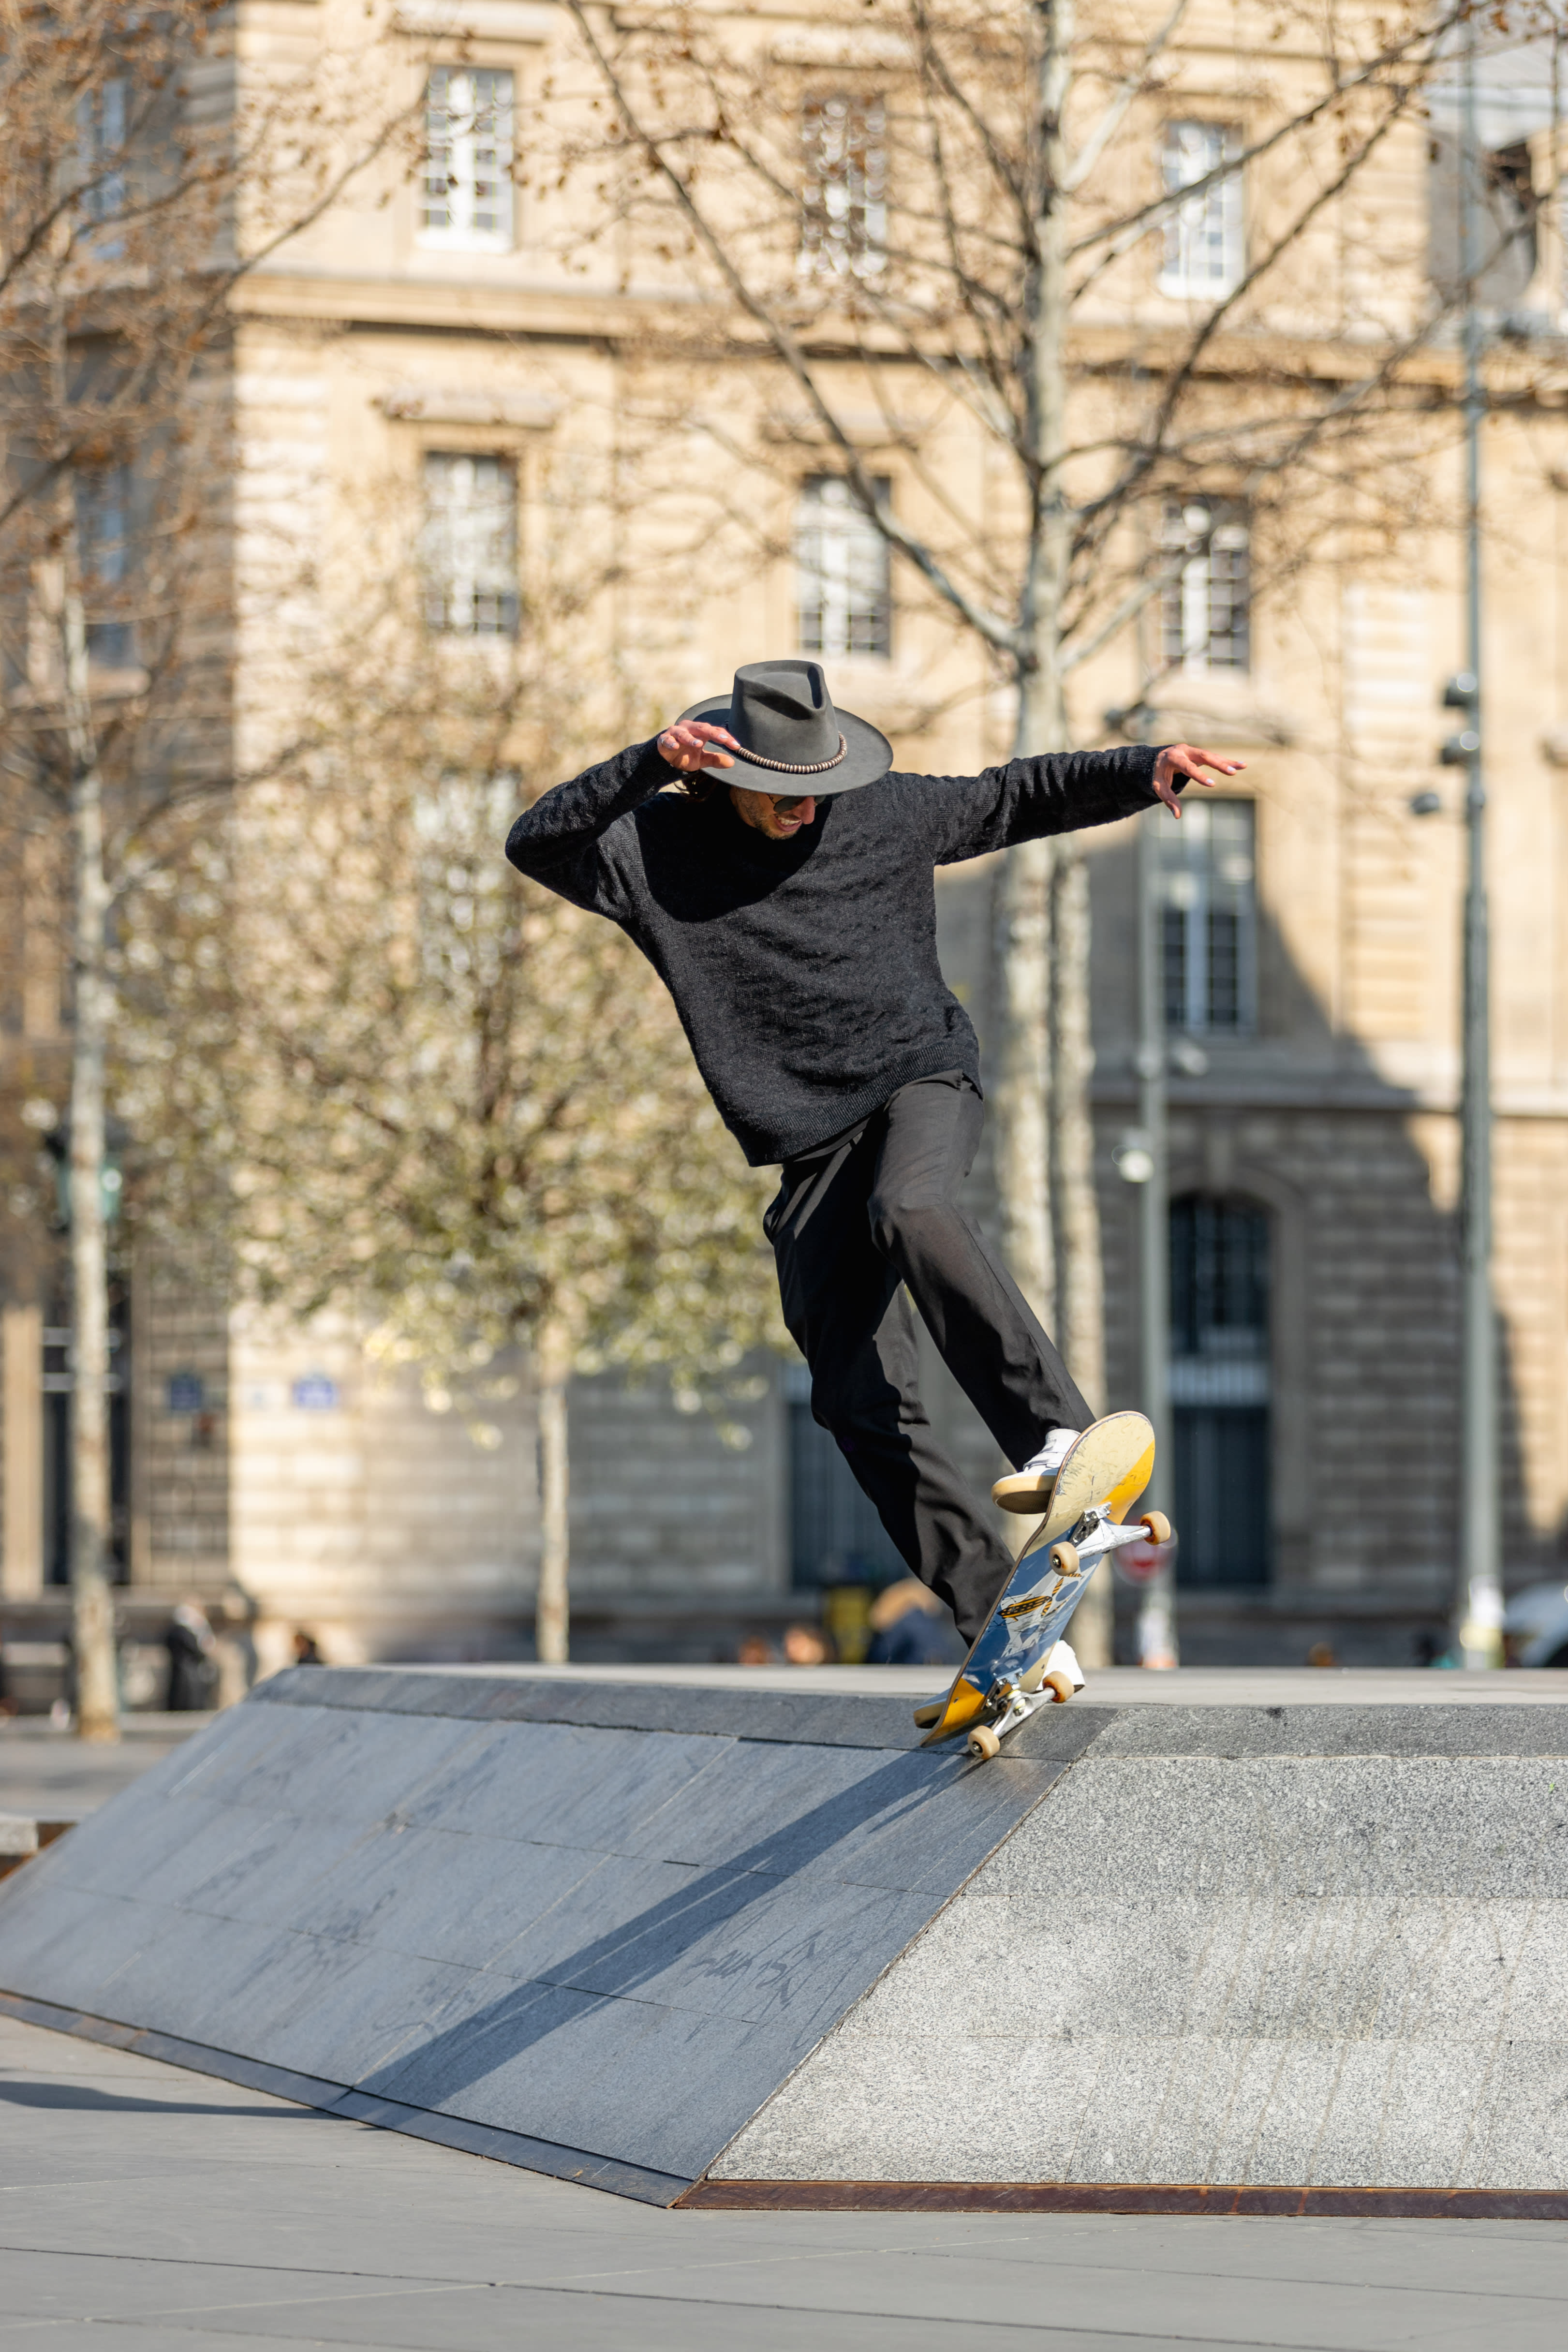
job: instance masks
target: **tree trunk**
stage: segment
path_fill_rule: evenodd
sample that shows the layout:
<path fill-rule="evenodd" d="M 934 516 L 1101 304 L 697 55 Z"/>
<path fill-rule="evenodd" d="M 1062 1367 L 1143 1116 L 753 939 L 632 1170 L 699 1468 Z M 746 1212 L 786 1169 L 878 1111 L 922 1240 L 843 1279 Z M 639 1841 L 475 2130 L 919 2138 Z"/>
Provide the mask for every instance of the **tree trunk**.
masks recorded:
<path fill-rule="evenodd" d="M 1051 1087 L 1051 936 L 1057 847 L 1048 840 L 1021 845 L 1009 852 L 998 882 L 993 937 L 994 1053 L 1001 1081 L 992 1094 L 996 1127 L 996 1166 L 1004 1246 L 1014 1276 L 1042 1318 L 1053 1322 L 1059 1307 L 1050 1221 L 1061 1216 L 1061 1202 L 1052 1199 L 1050 1122 L 1061 1111 Z M 1026 395 L 1028 439 L 1035 467 L 1030 537 L 1022 604 L 1014 757 L 1026 758 L 1066 748 L 1067 730 L 1059 657 L 1060 620 L 1068 559 L 1067 513 L 1060 468 L 1066 425 L 1064 236 L 1057 192 L 1063 171 L 1059 114 L 1066 92 L 1066 55 L 1061 37 L 1067 0 L 1041 11 L 1055 34 L 1042 52 L 1037 95 L 1042 152 L 1037 256 L 1026 286 L 1020 361 Z"/>
<path fill-rule="evenodd" d="M 59 615 L 63 709 L 69 761 L 74 906 L 69 1213 L 73 1378 L 70 1427 L 70 1566 L 78 1732 L 84 1740 L 112 1741 L 119 1738 L 112 1592 L 110 1579 L 111 1527 L 108 1404 L 109 1349 L 107 1234 L 103 1198 L 108 983 L 105 946 L 108 892 L 103 856 L 102 788 L 89 693 L 86 627 L 73 476 L 63 467 L 56 507 L 61 581 Z M 56 415 L 63 414 L 65 392 L 64 339 L 56 336 Z"/>
<path fill-rule="evenodd" d="M 996 879 L 994 900 L 992 1015 L 994 1030 L 990 1105 L 995 1134 L 994 1162 L 1004 1255 L 1026 1300 L 1048 1329 L 1056 1320 L 1055 1254 L 1051 1235 L 1048 1014 L 1053 843 L 1038 840 L 1009 850 Z"/>
<path fill-rule="evenodd" d="M 541 1552 L 536 1603 L 535 1648 L 539 1662 L 564 1664 L 569 1658 L 569 1446 L 567 1390 L 571 1354 L 557 1334 L 546 1331 L 540 1344 L 538 1403 L 541 1517 Z"/>

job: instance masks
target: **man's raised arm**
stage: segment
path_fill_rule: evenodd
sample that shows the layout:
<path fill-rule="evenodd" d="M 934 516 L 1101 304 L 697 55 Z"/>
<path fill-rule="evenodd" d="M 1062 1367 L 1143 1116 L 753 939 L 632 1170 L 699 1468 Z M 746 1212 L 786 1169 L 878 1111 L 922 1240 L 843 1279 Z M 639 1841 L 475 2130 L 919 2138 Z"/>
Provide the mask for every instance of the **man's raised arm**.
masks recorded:
<path fill-rule="evenodd" d="M 1042 755 L 988 769 L 975 777 L 931 779 L 938 787 L 931 804 L 936 863 L 950 863 L 1049 834 L 1080 830 L 1132 814 L 1158 799 L 1180 819 L 1179 792 L 1189 780 L 1208 784 L 1204 767 L 1226 776 L 1241 772 L 1244 762 L 1180 743 L 1158 749 L 1142 745 Z"/>
<path fill-rule="evenodd" d="M 617 819 L 672 782 L 673 771 L 652 740 L 630 747 L 547 793 L 517 818 L 507 837 L 506 855 L 518 870 L 588 909 L 613 917 L 620 911 L 621 895 L 614 870 L 603 849 L 603 837 Z"/>

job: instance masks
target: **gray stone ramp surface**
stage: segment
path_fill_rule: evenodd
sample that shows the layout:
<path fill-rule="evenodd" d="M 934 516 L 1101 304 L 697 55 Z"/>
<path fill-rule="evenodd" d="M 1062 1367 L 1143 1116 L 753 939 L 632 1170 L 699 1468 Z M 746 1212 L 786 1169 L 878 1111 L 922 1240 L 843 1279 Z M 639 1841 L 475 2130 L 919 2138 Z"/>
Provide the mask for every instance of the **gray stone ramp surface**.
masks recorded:
<path fill-rule="evenodd" d="M 13 2014 L 205 2069 L 259 2089 L 660 2204 L 1152 2203 L 1161 2210 L 1436 2210 L 1568 2214 L 1568 1708 L 1535 1703 L 1383 1705 L 1131 1705 L 1042 1710 L 989 1765 L 917 1747 L 908 1694 L 489 1671 L 308 1670 L 273 1680 L 0 1886 L 0 1991 Z"/>
<path fill-rule="evenodd" d="M 919 1749 L 907 1700 L 416 1672 L 304 1670 L 268 1683 L 0 1887 L 0 1984 L 16 2013 L 103 2034 L 317 2104 L 660 2202 L 679 2196 L 1028 1811 L 1104 1718 L 1063 1714 L 1048 1749 L 977 1771 L 958 1753 Z"/>

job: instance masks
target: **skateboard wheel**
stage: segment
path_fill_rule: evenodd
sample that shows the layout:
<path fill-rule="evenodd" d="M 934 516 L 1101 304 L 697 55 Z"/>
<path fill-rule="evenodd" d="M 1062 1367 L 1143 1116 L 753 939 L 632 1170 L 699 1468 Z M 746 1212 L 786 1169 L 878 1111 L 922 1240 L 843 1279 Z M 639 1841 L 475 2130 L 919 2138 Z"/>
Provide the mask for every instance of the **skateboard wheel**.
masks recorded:
<path fill-rule="evenodd" d="M 1052 1547 L 1049 1555 L 1049 1564 L 1054 1573 L 1068 1579 L 1079 1574 L 1080 1563 L 1077 1549 L 1071 1542 L 1064 1541 Z"/>
<path fill-rule="evenodd" d="M 1055 1703 L 1066 1703 L 1074 1694 L 1075 1686 L 1071 1677 L 1067 1672 L 1058 1669 L 1051 1672 L 1042 1677 L 1041 1689 L 1048 1689 L 1054 1693 Z"/>
<path fill-rule="evenodd" d="M 1001 1743 L 997 1733 L 988 1726 L 981 1725 L 972 1729 L 968 1736 L 966 1746 L 967 1752 L 973 1759 L 984 1759 L 994 1758 L 999 1752 Z"/>
<path fill-rule="evenodd" d="M 1163 1513 L 1157 1510 L 1152 1510 L 1142 1515 L 1141 1523 L 1147 1532 L 1150 1542 L 1155 1545 L 1165 1545 L 1172 1539 L 1173 1530 L 1170 1520 Z"/>

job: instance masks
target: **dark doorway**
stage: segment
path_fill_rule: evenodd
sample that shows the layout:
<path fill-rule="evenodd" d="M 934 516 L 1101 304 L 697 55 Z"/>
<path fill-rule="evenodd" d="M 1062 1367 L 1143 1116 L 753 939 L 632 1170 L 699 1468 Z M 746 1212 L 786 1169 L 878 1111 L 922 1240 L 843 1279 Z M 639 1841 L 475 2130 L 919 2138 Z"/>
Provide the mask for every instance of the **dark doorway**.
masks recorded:
<path fill-rule="evenodd" d="M 910 1573 L 831 1435 L 813 1420 L 809 1401 L 810 1376 L 805 1366 L 791 1366 L 785 1374 L 788 1406 L 792 1579 L 796 1587 L 829 1586 L 854 1581 L 878 1585 Z"/>
<path fill-rule="evenodd" d="M 1205 1587 L 1258 1586 L 1268 1580 L 1270 1517 L 1269 1232 L 1267 1210 L 1237 1197 L 1187 1194 L 1171 1205 L 1172 1343 L 1171 1377 L 1179 1583 Z"/>
<path fill-rule="evenodd" d="M 71 1364 L 71 1336 L 63 1302 L 57 1298 L 43 1333 L 44 1477 L 44 1526 L 47 1582 L 61 1585 L 69 1583 L 71 1532 L 70 1418 L 74 1375 Z M 127 1286 L 113 1281 L 110 1293 L 110 1329 L 109 1425 L 111 1526 L 110 1576 L 116 1583 L 129 1580 L 130 1402 L 130 1322 Z"/>

